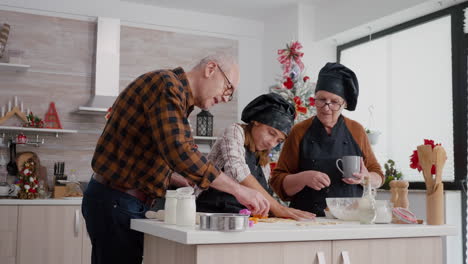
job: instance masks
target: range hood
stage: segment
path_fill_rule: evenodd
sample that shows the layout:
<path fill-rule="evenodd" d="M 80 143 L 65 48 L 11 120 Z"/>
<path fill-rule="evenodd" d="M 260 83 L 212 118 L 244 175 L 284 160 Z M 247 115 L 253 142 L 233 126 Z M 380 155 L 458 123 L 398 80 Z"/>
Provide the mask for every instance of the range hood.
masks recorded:
<path fill-rule="evenodd" d="M 100 17 L 97 20 L 97 35 L 95 75 L 95 87 L 90 99 L 85 106 L 79 106 L 77 113 L 82 114 L 101 114 L 107 112 L 108 108 L 112 106 L 119 93 L 119 78 L 120 56 L 120 19 Z"/>

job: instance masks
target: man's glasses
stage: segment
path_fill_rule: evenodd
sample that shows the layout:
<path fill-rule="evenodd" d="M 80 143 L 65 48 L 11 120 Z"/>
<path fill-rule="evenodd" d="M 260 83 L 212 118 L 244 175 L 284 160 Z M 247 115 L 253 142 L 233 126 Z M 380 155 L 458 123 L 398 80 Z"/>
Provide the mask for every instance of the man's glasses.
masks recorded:
<path fill-rule="evenodd" d="M 341 103 L 336 101 L 332 101 L 327 103 L 327 100 L 325 99 L 317 99 L 316 98 L 315 103 L 318 108 L 322 108 L 326 105 L 328 105 L 329 109 L 333 111 L 337 111 L 341 109 L 341 108 L 344 103 L 344 102 Z"/>
<path fill-rule="evenodd" d="M 224 77 L 227 82 L 227 86 L 224 88 L 223 95 L 224 96 L 228 97 L 228 101 L 231 101 L 233 98 L 234 87 L 230 81 L 227 77 L 223 70 L 217 65 L 218 68 Z"/>

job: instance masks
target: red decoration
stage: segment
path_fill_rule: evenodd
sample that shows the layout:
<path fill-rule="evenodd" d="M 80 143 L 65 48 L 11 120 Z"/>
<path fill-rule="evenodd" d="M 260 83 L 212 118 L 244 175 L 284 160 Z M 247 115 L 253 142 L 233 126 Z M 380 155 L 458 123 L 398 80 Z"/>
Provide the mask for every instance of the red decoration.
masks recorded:
<path fill-rule="evenodd" d="M 111 114 L 112 108 L 113 107 L 109 107 L 105 116 L 105 119 L 108 120 L 109 120 Z"/>
<path fill-rule="evenodd" d="M 297 106 L 296 108 L 297 112 L 304 114 L 308 113 L 307 112 L 307 108 L 303 106 Z"/>
<path fill-rule="evenodd" d="M 16 141 L 17 144 L 23 144 L 27 143 L 27 138 L 23 133 L 19 133 L 21 134 L 18 134 Z"/>
<path fill-rule="evenodd" d="M 282 49 L 278 50 L 278 56 L 279 54 L 278 60 L 283 66 L 284 70 L 283 75 L 286 76 L 290 71 L 292 67 L 292 62 L 295 62 L 302 72 L 303 68 L 304 70 L 304 65 L 301 59 L 304 54 L 305 53 L 298 51 L 302 49 L 302 45 L 297 41 L 295 41 L 290 44 L 287 44 L 286 49 Z"/>
<path fill-rule="evenodd" d="M 292 89 L 294 85 L 294 83 L 290 77 L 287 77 L 286 81 L 282 84 L 288 89 Z"/>
<path fill-rule="evenodd" d="M 310 79 L 308 76 L 305 76 L 303 79 L 304 83 L 305 82 Z"/>
<path fill-rule="evenodd" d="M 271 162 L 269 163 L 271 171 L 273 171 L 275 168 L 277 164 L 276 162 Z"/>
<path fill-rule="evenodd" d="M 419 163 L 419 159 L 417 150 L 414 150 L 412 155 L 410 157 L 410 168 L 415 169 L 416 169 L 420 172 L 422 169 L 421 165 Z M 433 140 L 424 139 L 424 145 L 431 145 L 431 146 L 433 150 L 435 146 L 441 145 L 440 143 L 436 144 L 435 144 Z M 431 169 L 431 174 L 436 174 L 436 168 L 434 164 Z"/>
<path fill-rule="evenodd" d="M 32 113 L 34 112 L 30 112 L 26 117 L 27 118 L 27 122 L 22 126 L 27 127 L 42 128 L 44 127 L 44 123 L 42 119 L 37 116 Z"/>
<path fill-rule="evenodd" d="M 300 97 L 296 96 L 293 98 L 293 99 L 296 105 L 301 105 L 302 103 Z"/>
<path fill-rule="evenodd" d="M 20 190 L 18 194 L 18 198 L 23 199 L 33 199 L 37 198 L 37 190 L 38 186 L 37 173 L 37 169 L 36 169 L 39 164 L 34 158 L 30 158 L 22 164 L 22 168 L 20 165 L 20 170 L 18 176 L 19 180 L 18 183 Z"/>
<path fill-rule="evenodd" d="M 310 97 L 309 100 L 311 106 L 315 106 L 315 98 L 314 97 Z"/>
<path fill-rule="evenodd" d="M 61 126 L 60 120 L 58 114 L 56 110 L 55 103 L 53 102 L 51 102 L 49 106 L 49 108 L 45 116 L 44 120 L 46 124 L 46 127 L 49 128 L 62 129 L 62 124 Z"/>

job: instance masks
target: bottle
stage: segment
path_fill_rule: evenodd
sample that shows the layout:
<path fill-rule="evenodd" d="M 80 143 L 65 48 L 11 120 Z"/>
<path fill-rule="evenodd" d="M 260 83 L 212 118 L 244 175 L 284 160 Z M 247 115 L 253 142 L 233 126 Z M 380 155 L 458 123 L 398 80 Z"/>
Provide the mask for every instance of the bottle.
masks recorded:
<path fill-rule="evenodd" d="M 360 223 L 363 224 L 372 224 L 375 222 L 376 216 L 376 203 L 374 194 L 371 186 L 369 177 L 365 177 L 364 180 L 364 188 L 362 197 L 359 201 L 359 211 Z"/>
<path fill-rule="evenodd" d="M 164 218 L 164 222 L 167 224 L 176 224 L 176 220 L 177 214 L 176 215 L 177 209 L 177 192 L 174 190 L 167 190 L 166 192 L 164 209 L 164 213 L 165 217 Z"/>
<path fill-rule="evenodd" d="M 47 197 L 47 193 L 45 189 L 44 182 L 42 179 L 39 183 L 38 192 L 38 198 L 41 199 L 46 199 Z"/>
<path fill-rule="evenodd" d="M 70 171 L 70 175 L 67 179 L 69 180 L 67 181 L 74 182 L 78 182 L 78 180 L 75 173 L 76 171 L 75 169 L 71 169 Z"/>
<path fill-rule="evenodd" d="M 0 148 L 0 183 L 6 183 L 7 181 L 8 172 L 7 169 L 7 163 L 8 165 L 7 159 L 6 159 L 4 154 L 3 149 Z"/>
<path fill-rule="evenodd" d="M 178 193 L 177 200 L 176 225 L 179 226 L 195 226 L 196 220 L 196 208 L 195 197 L 196 196 L 191 193 Z"/>

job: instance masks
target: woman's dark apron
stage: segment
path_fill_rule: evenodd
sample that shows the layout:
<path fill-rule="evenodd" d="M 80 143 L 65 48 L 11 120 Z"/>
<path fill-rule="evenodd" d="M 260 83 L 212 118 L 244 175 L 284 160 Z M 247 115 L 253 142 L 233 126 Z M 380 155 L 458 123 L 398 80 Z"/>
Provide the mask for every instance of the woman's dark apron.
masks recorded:
<path fill-rule="evenodd" d="M 309 187 L 305 187 L 293 197 L 289 207 L 311 212 L 319 216 L 324 216 L 324 209 L 327 207 L 325 197 L 358 197 L 362 196 L 362 185 L 350 185 L 342 181 L 342 173 L 336 168 L 336 160 L 348 155 L 362 156 L 362 152 L 360 148 L 353 138 L 344 121 L 344 117 L 340 116 L 336 124 L 332 129 L 331 135 L 328 135 L 323 125 L 318 118 L 314 118 L 310 127 L 305 134 L 300 144 L 299 167 L 299 171 L 313 170 L 322 172 L 326 174 L 330 177 L 331 182 L 330 186 L 317 191 Z"/>
<path fill-rule="evenodd" d="M 239 203 L 235 197 L 231 194 L 219 191 L 213 188 L 209 188 L 209 189 L 201 193 L 198 197 L 196 201 L 197 212 L 225 213 L 237 213 L 241 210 L 246 207 Z M 258 160 L 254 152 L 252 152 L 246 149 L 245 160 L 249 168 L 251 173 L 260 184 L 268 193 L 273 194 L 265 178 L 264 174 L 260 165 L 258 165 Z"/>

